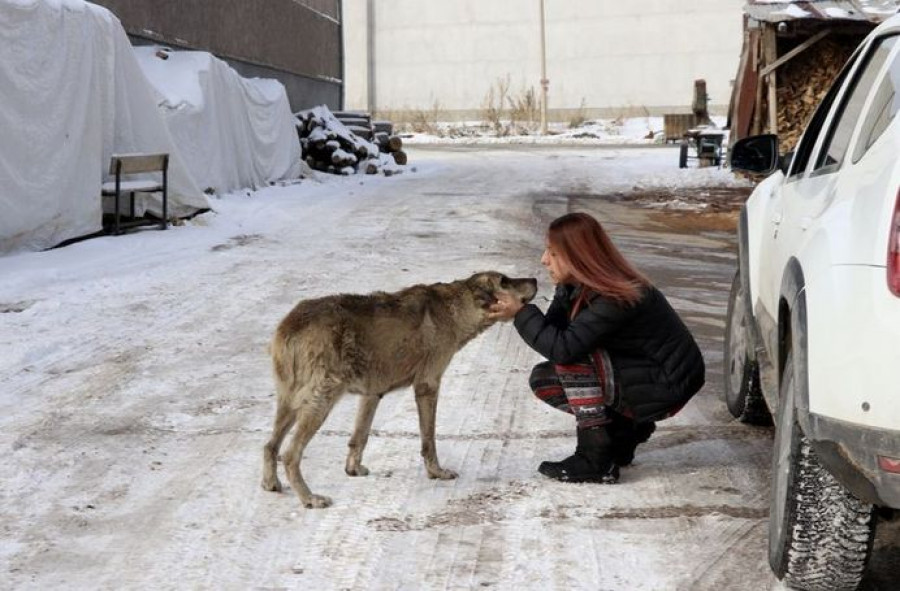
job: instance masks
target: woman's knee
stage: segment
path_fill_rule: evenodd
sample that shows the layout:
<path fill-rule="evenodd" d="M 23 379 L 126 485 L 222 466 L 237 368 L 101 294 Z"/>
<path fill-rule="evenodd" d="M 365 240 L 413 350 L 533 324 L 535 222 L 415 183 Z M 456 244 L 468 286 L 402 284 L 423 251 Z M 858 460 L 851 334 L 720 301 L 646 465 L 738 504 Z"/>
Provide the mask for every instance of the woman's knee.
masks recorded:
<path fill-rule="evenodd" d="M 534 366 L 530 375 L 529 382 L 530 387 L 533 393 L 537 394 L 538 391 L 549 386 L 559 386 L 559 382 L 554 365 L 550 361 L 545 361 Z"/>

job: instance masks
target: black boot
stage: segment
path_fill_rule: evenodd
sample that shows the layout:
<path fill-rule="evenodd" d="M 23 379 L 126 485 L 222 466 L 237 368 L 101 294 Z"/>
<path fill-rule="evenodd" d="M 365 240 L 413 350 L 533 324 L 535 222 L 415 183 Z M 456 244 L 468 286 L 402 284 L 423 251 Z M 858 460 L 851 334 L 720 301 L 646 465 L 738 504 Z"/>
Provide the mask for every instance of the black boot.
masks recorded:
<path fill-rule="evenodd" d="M 609 428 L 614 454 L 614 461 L 619 466 L 629 466 L 633 461 L 636 447 L 648 440 L 656 428 L 654 422 L 635 423 L 632 419 L 621 415 L 615 415 Z"/>
<path fill-rule="evenodd" d="M 619 475 L 619 470 L 613 459 L 613 454 L 611 442 L 606 426 L 577 430 L 577 445 L 575 453 L 568 458 L 559 462 L 542 462 L 538 469 L 539 473 L 554 479 L 566 482 L 594 482 L 611 484 L 617 482 Z"/>

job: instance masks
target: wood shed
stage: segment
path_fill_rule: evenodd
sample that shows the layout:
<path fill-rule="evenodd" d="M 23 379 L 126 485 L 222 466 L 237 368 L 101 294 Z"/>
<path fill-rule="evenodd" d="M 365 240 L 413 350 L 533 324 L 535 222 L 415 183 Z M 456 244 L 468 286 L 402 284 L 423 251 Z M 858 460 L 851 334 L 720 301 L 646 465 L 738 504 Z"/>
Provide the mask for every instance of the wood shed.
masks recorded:
<path fill-rule="evenodd" d="M 792 150 L 820 100 L 862 39 L 879 23 L 899 12 L 900 0 L 853 0 L 774 2 L 770 0 L 750 0 L 745 7 L 743 48 L 729 108 L 730 142 L 755 134 L 774 133 L 779 135 L 783 152 Z"/>

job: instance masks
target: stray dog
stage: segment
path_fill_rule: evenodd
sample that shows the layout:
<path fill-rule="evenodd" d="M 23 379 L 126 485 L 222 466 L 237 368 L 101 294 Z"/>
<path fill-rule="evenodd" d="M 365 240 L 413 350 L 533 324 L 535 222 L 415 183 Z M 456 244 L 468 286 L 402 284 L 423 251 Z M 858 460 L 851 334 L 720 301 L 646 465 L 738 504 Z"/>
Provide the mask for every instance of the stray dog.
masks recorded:
<path fill-rule="evenodd" d="M 283 461 L 287 478 L 306 508 L 324 508 L 332 503 L 328 497 L 312 494 L 302 476 L 299 463 L 305 448 L 345 391 L 362 395 L 344 469 L 349 476 L 366 476 L 369 471 L 360 463 L 380 397 L 398 388 L 413 385 L 420 424 L 421 449 L 429 479 L 454 479 L 458 474 L 439 465 L 435 445 L 436 404 L 441 377 L 458 349 L 496 322 L 486 316 L 497 294 L 504 292 L 527 303 L 536 295 L 537 280 L 532 278 L 511 279 L 498 272 L 484 272 L 456 282 L 413 286 L 395 293 L 376 292 L 368 295 L 336 295 L 302 301 L 280 322 L 270 346 L 277 392 L 277 405 L 272 436 L 264 446 L 262 487 L 269 491 L 282 491 L 275 464 L 281 444 L 294 423 L 297 428 Z"/>

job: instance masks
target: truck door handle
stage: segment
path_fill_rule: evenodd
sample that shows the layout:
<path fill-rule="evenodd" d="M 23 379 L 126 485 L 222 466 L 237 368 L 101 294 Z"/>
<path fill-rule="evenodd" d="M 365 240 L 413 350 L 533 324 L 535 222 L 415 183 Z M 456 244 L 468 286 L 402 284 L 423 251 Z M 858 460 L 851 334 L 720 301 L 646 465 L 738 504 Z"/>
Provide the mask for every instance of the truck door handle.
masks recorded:
<path fill-rule="evenodd" d="M 782 221 L 783 217 L 783 213 L 781 212 L 777 212 L 773 215 L 772 219 L 772 223 L 775 225 L 779 225 Z"/>

